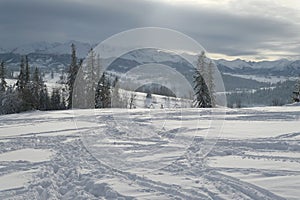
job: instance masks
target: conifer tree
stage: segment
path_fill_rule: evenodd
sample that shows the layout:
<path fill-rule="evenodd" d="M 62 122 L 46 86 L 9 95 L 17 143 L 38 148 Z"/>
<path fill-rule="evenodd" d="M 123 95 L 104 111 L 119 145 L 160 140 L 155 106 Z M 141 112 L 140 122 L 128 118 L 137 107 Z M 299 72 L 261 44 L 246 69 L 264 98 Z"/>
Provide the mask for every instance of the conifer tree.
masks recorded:
<path fill-rule="evenodd" d="M 72 50 L 71 57 L 71 64 L 69 65 L 67 81 L 68 93 L 69 93 L 68 96 L 67 100 L 68 104 L 68 108 L 72 108 L 72 101 L 73 89 L 77 73 L 78 73 L 79 67 L 78 63 L 77 62 L 76 52 L 76 48 L 74 44 L 72 44 L 71 47 L 71 52 Z"/>
<path fill-rule="evenodd" d="M 91 49 L 87 57 L 87 62 L 84 70 L 85 84 L 85 93 L 86 97 L 85 108 L 95 108 L 95 95 L 97 82 L 98 78 L 97 77 L 97 73 L 96 64 L 97 64 L 95 52 Z"/>
<path fill-rule="evenodd" d="M 60 90 L 57 88 L 53 88 L 50 100 L 50 106 L 51 110 L 58 110 L 62 108 L 60 108 L 61 104 L 61 99 Z"/>
<path fill-rule="evenodd" d="M 25 87 L 26 83 L 25 82 L 25 66 L 24 59 L 22 56 L 20 66 L 20 71 L 17 82 L 17 87 L 19 91 L 19 92 L 23 92 L 22 91 Z"/>
<path fill-rule="evenodd" d="M 46 85 L 44 85 L 41 89 L 39 93 L 39 109 L 42 110 L 49 110 L 50 108 L 50 99 Z"/>
<path fill-rule="evenodd" d="M 40 109 L 40 92 L 42 89 L 42 83 L 43 85 L 42 78 L 40 76 L 38 68 L 36 66 L 34 73 L 32 77 L 33 77 L 32 84 L 32 93 L 31 91 L 33 104 L 34 109 Z"/>
<path fill-rule="evenodd" d="M 21 112 L 22 105 L 22 101 L 19 97 L 18 92 L 13 86 L 8 86 L 6 92 L 5 90 L 4 96 L 0 95 L 1 104 L 0 105 L 0 114 L 9 114 Z"/>
<path fill-rule="evenodd" d="M 6 74 L 5 65 L 3 61 L 2 61 L 0 65 L 0 92 L 4 93 L 5 92 L 7 87 L 7 83 L 5 79 L 6 78 Z"/>
<path fill-rule="evenodd" d="M 195 93 L 194 106 L 199 108 L 203 108 L 212 107 L 211 99 L 209 90 L 207 86 L 206 82 L 203 76 L 205 76 L 206 72 L 205 67 L 205 57 L 206 59 L 204 52 L 203 52 L 198 56 L 197 69 L 195 70 L 194 77 L 194 91 Z"/>
<path fill-rule="evenodd" d="M 215 67 L 212 61 L 210 61 L 208 65 L 207 74 L 208 78 L 207 76 L 207 85 L 209 92 L 211 100 L 211 106 L 214 107 L 216 106 L 215 88 L 214 77 L 214 67 Z"/>
<path fill-rule="evenodd" d="M 111 107 L 111 95 L 110 86 L 110 82 L 106 76 L 105 73 L 103 73 L 97 85 L 95 96 L 95 108 L 107 108 Z"/>
<path fill-rule="evenodd" d="M 293 102 L 300 102 L 300 77 L 296 84 L 295 89 L 293 92 L 293 97 L 292 98 Z"/>
<path fill-rule="evenodd" d="M 25 84 L 28 84 L 30 80 L 30 69 L 29 64 L 28 57 L 26 54 L 25 59 Z"/>

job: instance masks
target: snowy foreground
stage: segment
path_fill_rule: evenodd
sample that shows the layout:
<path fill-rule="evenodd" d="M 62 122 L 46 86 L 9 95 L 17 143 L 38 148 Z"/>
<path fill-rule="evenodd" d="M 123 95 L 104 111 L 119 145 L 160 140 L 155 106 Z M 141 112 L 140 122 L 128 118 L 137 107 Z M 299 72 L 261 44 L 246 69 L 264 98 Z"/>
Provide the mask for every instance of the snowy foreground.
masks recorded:
<path fill-rule="evenodd" d="M 225 117 L 220 109 L 183 109 L 176 109 L 167 111 L 163 109 L 149 110 L 83 110 L 44 112 L 34 112 L 0 116 L 0 199 L 189 199 L 299 199 L 300 195 L 300 107 L 273 107 L 242 109 L 227 109 Z"/>

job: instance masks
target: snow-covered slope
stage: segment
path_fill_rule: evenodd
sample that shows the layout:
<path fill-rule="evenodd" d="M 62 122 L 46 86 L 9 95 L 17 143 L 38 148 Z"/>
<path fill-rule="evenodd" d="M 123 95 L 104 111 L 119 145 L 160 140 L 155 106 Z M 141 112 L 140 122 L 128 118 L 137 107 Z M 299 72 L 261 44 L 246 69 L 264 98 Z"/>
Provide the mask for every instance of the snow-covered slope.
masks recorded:
<path fill-rule="evenodd" d="M 216 199 L 234 200 L 253 199 L 257 200 L 264 199 L 272 200 L 293 199 L 299 199 L 300 175 L 300 149 L 299 142 L 300 138 L 299 125 L 300 107 L 270 107 L 234 110 L 229 109 L 218 141 L 205 159 L 200 158 L 198 154 L 205 141 L 212 141 L 212 145 L 215 138 L 206 138 L 208 130 L 215 130 L 211 126 L 211 119 L 221 122 L 220 108 L 216 110 L 206 109 L 175 109 L 171 110 L 161 109 L 136 109 L 127 111 L 122 109 L 54 111 L 50 112 L 33 112 L 0 116 L 0 199 L 113 199 L 125 200 L 138 199 Z M 215 110 L 216 116 L 212 116 Z M 152 166 L 154 170 L 149 170 Z"/>

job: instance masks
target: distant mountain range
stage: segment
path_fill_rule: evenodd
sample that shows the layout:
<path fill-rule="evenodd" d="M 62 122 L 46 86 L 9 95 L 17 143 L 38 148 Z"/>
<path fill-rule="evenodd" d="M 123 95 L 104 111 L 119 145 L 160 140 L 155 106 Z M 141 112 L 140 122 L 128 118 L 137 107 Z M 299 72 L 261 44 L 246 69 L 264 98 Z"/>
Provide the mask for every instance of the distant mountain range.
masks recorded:
<path fill-rule="evenodd" d="M 285 59 L 278 60 L 274 61 L 263 61 L 257 62 L 245 61 L 240 59 L 232 60 L 234 61 L 229 61 L 222 59 L 218 60 L 214 60 L 217 65 L 219 70 L 223 72 L 236 74 L 253 75 L 265 75 L 270 76 L 268 75 L 279 76 L 299 76 L 300 74 L 300 60 L 293 61 Z"/>
<path fill-rule="evenodd" d="M 43 68 L 53 68 L 57 69 L 66 67 L 70 62 L 71 43 L 75 43 L 78 57 L 83 58 L 85 57 L 90 49 L 95 46 L 87 43 L 75 41 L 69 41 L 64 43 L 57 43 L 42 42 L 34 43 L 10 49 L 4 49 L 0 47 L 0 60 L 4 60 L 10 68 L 16 68 L 19 66 L 21 55 L 28 55 L 31 66 L 37 66 Z M 220 59 L 221 60 L 214 60 L 218 68 L 222 73 L 242 75 L 273 76 L 283 76 L 294 77 L 300 75 L 300 60 L 292 61 L 284 59 L 273 61 L 266 61 L 254 62 L 238 59 L 231 61 Z M 169 53 L 152 49 L 153 50 L 140 50 L 129 53 L 115 61 L 111 69 L 117 69 L 122 70 L 119 66 L 129 69 L 131 65 L 136 66 L 140 64 L 151 63 L 156 63 L 165 64 L 173 67 L 184 73 L 190 73 L 191 66 L 187 63 L 178 55 L 173 55 Z"/>
<path fill-rule="evenodd" d="M 72 40 L 64 43 L 54 42 L 56 43 L 43 42 L 39 42 L 28 44 L 13 48 L 9 49 L 5 49 L 0 47 L 0 53 L 10 53 L 19 54 L 23 55 L 36 53 L 39 54 L 55 54 L 57 55 L 70 54 L 71 50 L 71 43 L 75 44 L 77 51 L 77 53 L 78 57 L 83 58 L 87 55 L 88 52 L 94 45 L 87 43 Z"/>

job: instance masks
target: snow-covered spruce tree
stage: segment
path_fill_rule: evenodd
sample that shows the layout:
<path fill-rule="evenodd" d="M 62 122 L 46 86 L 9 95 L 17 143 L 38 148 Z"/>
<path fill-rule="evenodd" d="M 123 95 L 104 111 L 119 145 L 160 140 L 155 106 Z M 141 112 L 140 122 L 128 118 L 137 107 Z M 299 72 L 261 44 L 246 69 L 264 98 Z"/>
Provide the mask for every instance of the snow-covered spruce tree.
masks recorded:
<path fill-rule="evenodd" d="M 106 77 L 105 73 L 103 73 L 97 85 L 95 95 L 95 108 L 107 108 L 111 107 L 111 93 L 110 82 L 108 78 Z"/>
<path fill-rule="evenodd" d="M 73 88 L 75 81 L 80 65 L 77 63 L 76 48 L 74 44 L 72 44 L 71 47 L 71 62 L 69 66 L 68 71 L 67 82 L 68 96 L 67 101 L 69 110 L 71 107 L 72 109 L 72 104 Z"/>
<path fill-rule="evenodd" d="M 0 114 L 5 114 L 5 109 L 4 111 L 5 107 L 3 105 L 4 102 L 6 97 L 6 92 L 7 84 L 5 80 L 5 72 L 4 63 L 5 62 L 1 61 L 0 68 L 0 82 L 1 80 L 0 85 Z"/>
<path fill-rule="evenodd" d="M 50 100 L 50 109 L 53 110 L 62 110 L 66 108 L 64 100 L 61 94 L 61 92 L 62 92 L 60 88 L 53 88 Z"/>
<path fill-rule="evenodd" d="M 296 84 L 295 89 L 293 92 L 293 97 L 292 98 L 293 102 L 300 102 L 300 77 Z"/>
<path fill-rule="evenodd" d="M 33 95 L 32 98 L 34 109 L 40 109 L 40 92 L 43 88 L 43 81 L 41 76 L 40 75 L 38 68 L 36 66 L 34 73 L 32 77 L 32 89 L 31 94 Z"/>
<path fill-rule="evenodd" d="M 26 54 L 25 59 L 25 84 L 28 84 L 30 81 L 30 70 L 28 57 Z"/>
<path fill-rule="evenodd" d="M 12 86 L 8 86 L 4 94 L 5 95 L 1 97 L 0 106 L 0 114 L 9 114 L 21 112 L 22 102 L 22 101 L 19 97 L 18 91 Z"/>
<path fill-rule="evenodd" d="M 208 67 L 207 70 L 207 86 L 210 94 L 211 102 L 212 107 L 215 107 L 216 105 L 215 91 L 214 74 L 214 67 L 215 67 L 212 61 L 209 61 Z"/>
<path fill-rule="evenodd" d="M 50 101 L 50 106 L 51 110 L 59 110 L 59 106 L 61 102 L 60 99 L 61 98 L 60 95 L 59 89 L 55 88 L 52 88 L 52 91 Z"/>
<path fill-rule="evenodd" d="M 25 82 L 25 66 L 24 59 L 22 56 L 20 66 L 20 71 L 16 85 L 17 85 L 17 88 L 19 92 L 23 92 L 22 91 L 25 87 L 26 83 Z"/>
<path fill-rule="evenodd" d="M 25 65 L 25 61 L 24 57 L 21 57 L 20 68 L 20 70 L 18 78 L 16 85 L 17 85 L 17 90 L 18 98 L 19 98 L 21 102 L 20 111 L 24 111 L 29 110 L 29 106 L 26 101 L 27 96 L 29 92 L 27 90 L 26 76 Z"/>
<path fill-rule="evenodd" d="M 194 102 L 194 106 L 200 108 L 205 108 L 212 107 L 212 103 L 210 95 L 209 89 L 204 78 L 205 74 L 206 76 L 205 64 L 206 66 L 205 59 L 206 57 L 204 52 L 203 52 L 198 56 L 197 68 L 194 73 L 194 91 L 195 95 Z"/>
<path fill-rule="evenodd" d="M 7 83 L 5 79 L 6 78 L 6 74 L 5 65 L 3 61 L 1 61 L 0 68 L 0 93 L 4 93 L 5 92 L 7 87 Z"/>
<path fill-rule="evenodd" d="M 43 85 L 39 93 L 39 110 L 50 110 L 50 99 L 46 85 Z"/>
<path fill-rule="evenodd" d="M 87 58 L 86 67 L 83 69 L 85 81 L 84 87 L 85 85 L 85 90 L 84 90 L 86 94 L 84 95 L 88 98 L 85 99 L 85 108 L 95 108 L 95 95 L 98 77 L 97 79 L 97 73 L 99 67 L 101 67 L 96 65 L 101 64 L 96 60 L 96 56 L 94 51 L 92 48 L 88 54 Z"/>
<path fill-rule="evenodd" d="M 30 78 L 30 68 L 28 58 L 28 56 L 25 56 L 25 72 L 24 76 L 25 86 L 22 91 L 23 106 L 23 110 L 25 111 L 30 110 L 37 109 L 36 98 L 39 98 L 35 96 L 34 95 L 35 86 L 33 83 Z"/>

